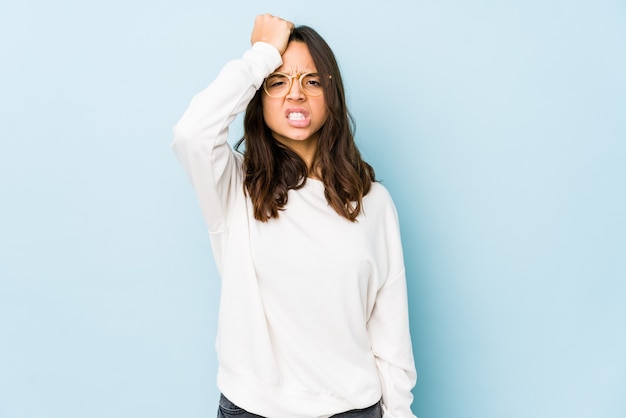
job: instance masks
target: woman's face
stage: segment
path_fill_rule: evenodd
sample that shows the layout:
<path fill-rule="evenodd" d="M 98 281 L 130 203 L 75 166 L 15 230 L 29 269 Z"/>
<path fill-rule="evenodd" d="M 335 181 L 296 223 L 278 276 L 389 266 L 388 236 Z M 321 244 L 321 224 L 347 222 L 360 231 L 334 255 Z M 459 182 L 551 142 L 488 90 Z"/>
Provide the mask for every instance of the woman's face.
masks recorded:
<path fill-rule="evenodd" d="M 298 80 L 294 78 L 290 91 L 285 97 L 279 98 L 270 97 L 264 91 L 262 95 L 262 103 L 264 120 L 271 131 L 274 138 L 285 145 L 291 148 L 295 145 L 294 142 L 317 142 L 319 131 L 326 121 L 328 116 L 324 95 L 316 96 L 307 96 L 301 89 Z M 306 44 L 302 42 L 291 41 L 282 56 L 283 65 L 274 71 L 292 75 L 318 72 Z"/>

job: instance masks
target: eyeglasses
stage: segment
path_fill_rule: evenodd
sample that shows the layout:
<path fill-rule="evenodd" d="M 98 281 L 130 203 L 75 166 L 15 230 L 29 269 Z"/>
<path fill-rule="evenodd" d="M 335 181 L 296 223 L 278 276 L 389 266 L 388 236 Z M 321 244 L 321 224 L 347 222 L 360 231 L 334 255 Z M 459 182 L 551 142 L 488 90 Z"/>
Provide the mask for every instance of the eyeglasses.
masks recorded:
<path fill-rule="evenodd" d="M 322 95 L 323 89 L 321 78 L 318 73 L 310 73 L 291 75 L 277 72 L 269 75 L 265 80 L 263 84 L 264 91 L 272 98 L 282 98 L 287 96 L 291 90 L 294 78 L 298 80 L 300 90 L 304 92 L 305 95 L 314 97 Z"/>

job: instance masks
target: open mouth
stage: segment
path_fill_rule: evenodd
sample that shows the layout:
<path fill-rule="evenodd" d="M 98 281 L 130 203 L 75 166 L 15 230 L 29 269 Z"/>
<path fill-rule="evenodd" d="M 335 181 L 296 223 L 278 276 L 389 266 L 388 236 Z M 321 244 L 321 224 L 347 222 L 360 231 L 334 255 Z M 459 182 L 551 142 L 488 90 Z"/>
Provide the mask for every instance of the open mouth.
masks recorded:
<path fill-rule="evenodd" d="M 301 121 L 306 119 L 306 117 L 304 113 L 298 112 L 292 112 L 287 114 L 287 118 L 290 120 L 295 121 Z"/>

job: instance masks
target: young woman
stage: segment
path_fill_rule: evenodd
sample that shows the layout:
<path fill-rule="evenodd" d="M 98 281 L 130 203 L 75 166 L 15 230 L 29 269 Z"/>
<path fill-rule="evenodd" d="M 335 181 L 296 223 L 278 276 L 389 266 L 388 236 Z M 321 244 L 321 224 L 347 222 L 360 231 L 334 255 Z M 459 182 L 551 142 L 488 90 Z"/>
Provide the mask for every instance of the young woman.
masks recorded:
<path fill-rule="evenodd" d="M 396 211 L 388 192 L 375 180 L 373 169 L 363 161 L 355 145 L 338 65 L 328 44 L 310 27 L 294 27 L 292 23 L 270 15 L 260 15 L 256 19 L 251 38 L 252 46 L 240 59 L 228 63 L 209 87 L 195 97 L 175 128 L 174 150 L 193 183 L 210 235 L 214 256 L 222 279 L 217 342 L 219 364 L 218 386 L 222 393 L 218 417 L 312 418 L 317 417 L 414 417 L 410 409 L 416 376 L 409 331 L 405 273 Z M 233 151 L 227 142 L 229 124 L 245 108 L 243 154 Z"/>

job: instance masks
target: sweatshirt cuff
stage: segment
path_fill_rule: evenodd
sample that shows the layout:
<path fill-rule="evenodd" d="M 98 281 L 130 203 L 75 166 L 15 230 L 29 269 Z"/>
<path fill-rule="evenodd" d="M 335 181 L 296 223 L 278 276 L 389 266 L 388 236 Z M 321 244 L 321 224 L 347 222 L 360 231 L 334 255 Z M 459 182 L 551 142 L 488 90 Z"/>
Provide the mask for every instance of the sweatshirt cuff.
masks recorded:
<path fill-rule="evenodd" d="M 272 72 L 282 64 L 282 57 L 277 49 L 272 45 L 268 43 L 258 41 L 260 42 L 255 42 L 251 49 L 244 54 L 244 58 L 250 55 L 254 55 L 261 61 L 266 72 L 263 76 L 263 78 Z"/>

